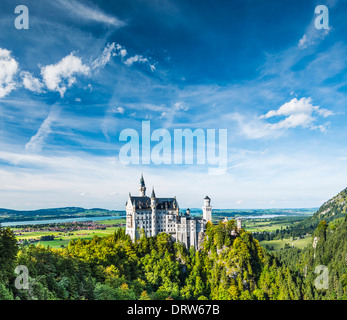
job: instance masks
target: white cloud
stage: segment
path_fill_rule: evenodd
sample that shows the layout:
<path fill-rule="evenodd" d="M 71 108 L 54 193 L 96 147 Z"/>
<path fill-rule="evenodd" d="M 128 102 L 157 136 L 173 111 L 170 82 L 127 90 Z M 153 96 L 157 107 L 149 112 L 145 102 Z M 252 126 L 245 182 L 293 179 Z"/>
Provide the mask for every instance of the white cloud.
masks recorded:
<path fill-rule="evenodd" d="M 121 57 L 125 57 L 127 54 L 127 50 L 125 49 L 121 49 L 120 52 Z"/>
<path fill-rule="evenodd" d="M 43 91 L 44 84 L 38 79 L 32 76 L 30 72 L 24 71 L 20 73 L 21 74 L 24 87 L 29 90 L 38 93 L 42 93 Z"/>
<path fill-rule="evenodd" d="M 53 107 L 50 112 L 46 119 L 43 122 L 35 135 L 31 137 L 30 141 L 25 145 L 25 150 L 27 151 L 34 152 L 38 152 L 42 150 L 42 147 L 46 138 L 51 132 L 51 127 L 53 122 L 57 119 L 58 115 L 59 112 L 57 108 Z"/>
<path fill-rule="evenodd" d="M 15 89 L 16 85 L 15 81 L 13 79 L 18 70 L 18 65 L 17 61 L 13 58 L 10 51 L 9 50 L 0 48 L 0 98 L 3 98 L 13 90 Z"/>
<path fill-rule="evenodd" d="M 123 107 L 119 106 L 120 107 L 116 107 L 111 110 L 115 113 L 117 113 L 124 114 L 125 110 Z"/>
<path fill-rule="evenodd" d="M 293 98 L 291 101 L 284 104 L 278 109 L 276 110 L 272 110 L 259 118 L 263 118 L 267 119 L 274 116 L 282 116 L 280 115 L 289 116 L 295 114 L 311 114 L 313 110 L 314 106 L 312 106 L 311 102 L 311 98 L 305 98 L 305 97 L 298 100 L 297 98 Z"/>
<path fill-rule="evenodd" d="M 283 116 L 286 118 L 276 123 L 268 123 L 267 126 L 271 129 L 292 128 L 301 127 L 305 128 L 309 127 L 312 129 L 319 129 L 324 132 L 325 128 L 323 125 L 318 126 L 312 125 L 317 118 L 313 114 L 317 114 L 320 116 L 327 117 L 335 114 L 329 110 L 322 108 L 318 106 L 313 106 L 311 97 L 307 98 L 304 97 L 299 100 L 296 98 L 294 98 L 290 101 L 284 104 L 276 110 L 271 110 L 264 115 L 261 116 L 260 119 L 268 119 L 274 117 Z"/>
<path fill-rule="evenodd" d="M 74 75 L 79 74 L 87 75 L 90 71 L 89 66 L 83 64 L 82 60 L 71 53 L 56 64 L 46 66 L 41 68 L 41 72 L 44 82 L 48 89 L 52 91 L 56 91 L 60 93 L 61 97 L 63 97 L 66 89 L 76 82 L 76 79 Z"/>
<path fill-rule="evenodd" d="M 118 45 L 117 43 L 116 48 L 118 51 L 120 56 L 123 58 L 127 55 L 127 51 L 124 47 L 119 44 Z"/>
<path fill-rule="evenodd" d="M 289 128 L 293 128 L 300 127 L 306 128 L 311 124 L 312 124 L 315 119 L 315 118 L 310 115 L 303 113 L 299 113 L 301 114 L 296 114 L 288 116 L 288 117 L 283 120 L 273 124 L 269 124 L 269 127 L 273 129 Z"/>
<path fill-rule="evenodd" d="M 312 104 L 312 99 L 303 97 L 299 100 L 295 98 L 279 107 L 278 109 L 268 111 L 267 113 L 258 117 L 247 116 L 237 113 L 226 114 L 223 116 L 224 120 L 228 120 L 236 121 L 238 124 L 240 133 L 249 139 L 276 138 L 282 135 L 285 129 L 301 127 L 302 128 L 307 128 L 311 130 L 319 130 L 325 132 L 329 123 L 321 124 L 317 125 L 318 115 L 325 118 L 335 114 L 331 111 Z M 271 122 L 266 121 L 271 118 Z M 281 119 L 276 122 L 277 118 Z"/>
<path fill-rule="evenodd" d="M 147 64 L 150 68 L 153 73 L 156 69 L 154 64 L 151 64 L 147 58 L 142 56 L 142 55 L 137 54 L 133 56 L 128 58 L 124 61 L 123 61 L 125 65 L 130 66 L 131 66 L 135 63 L 142 63 Z M 120 52 L 122 52 L 121 50 Z M 123 55 L 122 57 L 124 57 Z"/>

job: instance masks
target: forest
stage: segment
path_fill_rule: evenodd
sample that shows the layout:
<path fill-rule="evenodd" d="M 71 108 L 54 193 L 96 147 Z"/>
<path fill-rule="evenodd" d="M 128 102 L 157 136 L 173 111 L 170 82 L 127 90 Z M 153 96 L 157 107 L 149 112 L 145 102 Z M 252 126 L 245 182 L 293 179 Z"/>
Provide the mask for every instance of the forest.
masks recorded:
<path fill-rule="evenodd" d="M 314 235 L 319 238 L 316 248 L 309 247 L 304 250 L 284 250 L 273 254 L 266 251 L 252 235 L 243 229 L 237 230 L 234 219 L 214 225 L 208 223 L 203 247 L 197 251 L 192 248 L 188 251 L 182 244 L 173 242 L 170 236 L 164 233 L 148 238 L 143 235 L 134 244 L 126 234 L 123 229 L 117 229 L 114 234 L 106 237 L 95 236 L 92 240 L 83 240 L 71 241 L 66 249 L 54 249 L 37 245 L 19 246 L 10 228 L 1 228 L 0 241 L 0 300 L 25 300 L 29 299 L 48 300 L 220 300 L 295 300 L 326 299 L 347 299 L 346 249 L 347 245 L 347 217 L 328 225 L 324 220 L 320 223 Z M 317 275 L 313 271 L 318 264 L 325 264 L 329 269 L 329 279 L 331 284 L 328 290 L 317 290 L 314 284 Z M 18 275 L 14 271 L 17 265 L 26 266 L 29 272 L 29 290 L 15 288 L 15 282 Z"/>
<path fill-rule="evenodd" d="M 347 188 L 326 203 L 312 216 L 298 223 L 300 230 L 310 229 L 313 242 L 303 249 L 290 248 L 269 253 L 249 231 L 237 228 L 235 220 L 221 221 L 217 224 L 207 223 L 205 237 L 202 245 L 197 251 L 193 248 L 187 249 L 183 244 L 174 242 L 170 235 L 163 233 L 147 238 L 142 231 L 140 239 L 133 243 L 123 228 L 116 229 L 114 233 L 104 237 L 95 236 L 91 239 L 71 240 L 66 248 L 58 249 L 36 245 L 18 245 L 16 237 L 10 228 L 0 227 L 0 300 L 248 300 L 347 300 Z M 25 287 L 23 275 L 17 270 L 18 266 L 26 268 L 28 275 L 28 282 Z M 319 271 L 325 269 L 325 286 L 321 286 L 319 280 L 322 276 Z"/>

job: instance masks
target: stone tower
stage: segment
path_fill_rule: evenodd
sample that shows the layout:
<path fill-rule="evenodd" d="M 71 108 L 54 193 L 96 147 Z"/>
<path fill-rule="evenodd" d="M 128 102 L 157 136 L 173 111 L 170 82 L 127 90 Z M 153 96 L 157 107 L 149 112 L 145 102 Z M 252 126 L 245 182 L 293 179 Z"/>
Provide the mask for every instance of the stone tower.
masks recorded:
<path fill-rule="evenodd" d="M 202 207 L 203 213 L 203 218 L 207 223 L 208 221 L 212 222 L 212 206 L 210 205 L 210 201 L 211 201 L 209 197 L 207 195 L 204 199 L 204 206 Z"/>
<path fill-rule="evenodd" d="M 240 231 L 242 228 L 242 220 L 239 218 L 236 219 L 237 226 L 237 230 Z"/>
<path fill-rule="evenodd" d="M 146 188 L 144 180 L 143 175 L 141 175 L 140 184 L 139 192 L 139 196 L 144 197 L 146 196 Z"/>

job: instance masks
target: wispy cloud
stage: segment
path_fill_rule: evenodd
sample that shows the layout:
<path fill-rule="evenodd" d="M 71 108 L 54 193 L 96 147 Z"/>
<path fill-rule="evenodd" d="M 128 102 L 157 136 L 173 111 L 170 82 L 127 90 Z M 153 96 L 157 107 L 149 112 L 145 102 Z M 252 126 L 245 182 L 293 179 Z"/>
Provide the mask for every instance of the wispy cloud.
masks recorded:
<path fill-rule="evenodd" d="M 49 114 L 45 120 L 43 122 L 35 135 L 31 137 L 30 141 L 25 145 L 25 149 L 26 151 L 35 152 L 39 152 L 41 151 L 46 138 L 52 132 L 51 127 L 53 123 L 57 118 L 59 113 L 59 109 L 57 107 L 53 106 Z"/>
<path fill-rule="evenodd" d="M 246 116 L 242 114 L 238 113 L 233 113 L 224 115 L 224 119 L 230 120 L 236 122 L 238 125 L 238 129 L 237 133 L 243 136 L 248 139 L 253 139 L 270 138 L 279 137 L 282 133 L 278 131 L 271 130 L 264 120 L 262 120 L 257 117 L 253 116 Z"/>
<path fill-rule="evenodd" d="M 146 64 L 150 67 L 151 71 L 155 71 L 155 64 L 151 63 L 148 58 L 144 57 L 143 55 L 137 54 L 133 56 L 129 56 L 127 49 L 123 46 L 119 44 L 114 43 L 108 43 L 104 49 L 102 54 L 91 63 L 91 68 L 96 69 L 103 68 L 110 60 L 112 56 L 118 56 L 122 62 L 127 66 L 131 66 L 135 63 Z"/>
<path fill-rule="evenodd" d="M 127 23 L 114 16 L 109 15 L 105 13 L 99 9 L 95 7 L 87 6 L 87 5 L 76 0 L 57 0 L 60 5 L 65 9 L 63 10 L 71 13 L 78 16 L 83 19 L 100 23 L 111 25 L 115 27 L 121 27 L 126 25 Z"/>
<path fill-rule="evenodd" d="M 297 45 L 299 49 L 305 49 L 313 45 L 317 44 L 321 41 L 328 35 L 332 28 L 329 25 L 329 29 L 316 29 L 315 24 L 316 14 L 312 19 L 306 30 L 306 31 L 302 37 L 298 42 L 298 45 Z"/>
<path fill-rule="evenodd" d="M 189 109 L 189 105 L 183 101 L 179 101 L 175 103 L 174 104 L 174 109 L 180 111 L 188 111 Z"/>
<path fill-rule="evenodd" d="M 94 60 L 91 64 L 91 68 L 93 69 L 97 69 L 105 67 L 105 66 L 110 60 L 113 55 L 116 55 L 115 51 L 116 47 L 116 44 L 114 43 L 108 43 L 104 49 L 101 55 Z"/>
<path fill-rule="evenodd" d="M 298 48 L 301 49 L 305 49 L 309 47 L 310 46 L 317 44 L 322 40 L 329 34 L 330 30 L 331 29 L 322 30 L 318 30 L 313 27 L 310 27 L 308 30 L 298 42 Z"/>

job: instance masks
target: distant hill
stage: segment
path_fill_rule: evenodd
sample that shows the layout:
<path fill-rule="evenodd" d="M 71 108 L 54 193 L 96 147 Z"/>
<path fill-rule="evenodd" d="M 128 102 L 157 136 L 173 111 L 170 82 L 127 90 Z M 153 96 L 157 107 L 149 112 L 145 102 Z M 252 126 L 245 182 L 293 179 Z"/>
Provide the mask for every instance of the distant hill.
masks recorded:
<path fill-rule="evenodd" d="M 294 227 L 287 230 L 286 232 L 292 234 L 292 236 L 299 236 L 303 235 L 307 233 L 312 233 L 317 227 L 320 221 L 324 220 L 328 223 L 334 220 L 344 218 L 347 212 L 347 187 L 337 195 L 323 204 L 313 215 L 304 220 L 300 222 Z"/>
<path fill-rule="evenodd" d="M 328 201 L 323 204 L 320 208 L 310 219 L 320 221 L 324 219 L 328 222 L 337 218 L 341 218 L 345 216 L 347 212 L 347 188 L 346 188 L 337 195 Z"/>
<path fill-rule="evenodd" d="M 102 209 L 98 208 L 86 209 L 78 207 L 65 207 L 63 208 L 54 208 L 44 209 L 25 211 L 8 209 L 0 208 L 0 222 L 19 221 L 38 220 L 54 218 L 73 218 L 82 217 L 105 216 L 118 216 L 125 215 L 125 211 L 121 211 Z"/>
<path fill-rule="evenodd" d="M 340 218 L 344 218 L 347 212 L 347 187 L 337 195 L 323 204 L 314 215 L 306 219 L 301 223 L 305 224 L 309 224 L 315 227 L 319 224 L 320 221 L 324 220 L 328 223 L 336 219 Z"/>

